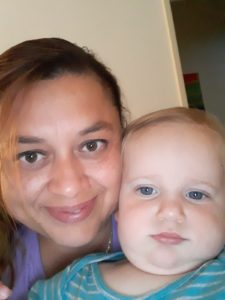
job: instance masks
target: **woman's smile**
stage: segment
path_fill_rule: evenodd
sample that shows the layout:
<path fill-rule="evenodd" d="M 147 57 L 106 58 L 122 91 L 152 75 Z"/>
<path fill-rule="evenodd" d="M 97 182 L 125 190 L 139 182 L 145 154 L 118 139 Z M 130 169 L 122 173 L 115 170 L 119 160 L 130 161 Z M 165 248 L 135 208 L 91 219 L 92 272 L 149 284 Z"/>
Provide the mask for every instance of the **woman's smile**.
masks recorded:
<path fill-rule="evenodd" d="M 53 218 L 63 223 L 74 223 L 79 222 L 84 220 L 90 215 L 94 208 L 96 200 L 96 197 L 92 199 L 80 204 L 72 206 L 52 207 L 45 207 L 49 215 Z"/>

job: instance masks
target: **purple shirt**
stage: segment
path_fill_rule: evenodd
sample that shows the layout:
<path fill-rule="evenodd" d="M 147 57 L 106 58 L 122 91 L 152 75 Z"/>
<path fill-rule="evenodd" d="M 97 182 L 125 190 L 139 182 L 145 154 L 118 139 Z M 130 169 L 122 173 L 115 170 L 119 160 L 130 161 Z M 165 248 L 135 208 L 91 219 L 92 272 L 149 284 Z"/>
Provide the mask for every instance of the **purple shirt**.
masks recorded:
<path fill-rule="evenodd" d="M 12 295 L 8 300 L 26 300 L 27 298 L 28 291 L 30 288 L 37 280 L 45 278 L 45 275 L 40 255 L 38 236 L 35 232 L 29 229 L 22 224 L 18 230 L 17 234 L 21 242 L 17 245 L 16 252 L 14 263 L 15 271 L 15 282 Z M 112 221 L 113 238 L 112 243 L 112 252 L 120 251 L 120 245 L 118 240 L 117 229 L 117 224 L 113 216 Z"/>
<path fill-rule="evenodd" d="M 45 276 L 41 259 L 39 245 L 38 236 L 36 233 L 24 226 L 21 226 L 18 231 L 18 235 L 21 242 L 17 245 L 15 258 L 14 262 L 15 274 L 15 281 L 14 285 L 13 292 L 9 300 L 23 300 L 27 299 L 27 294 L 30 287 L 39 279 L 44 279 Z"/>

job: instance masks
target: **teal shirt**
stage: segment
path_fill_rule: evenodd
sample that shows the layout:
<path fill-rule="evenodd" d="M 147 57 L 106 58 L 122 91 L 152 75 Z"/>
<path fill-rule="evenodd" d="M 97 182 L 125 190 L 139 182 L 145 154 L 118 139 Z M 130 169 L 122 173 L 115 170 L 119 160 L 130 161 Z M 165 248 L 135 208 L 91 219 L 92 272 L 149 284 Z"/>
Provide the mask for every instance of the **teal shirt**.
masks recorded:
<path fill-rule="evenodd" d="M 128 296 L 122 295 L 112 290 L 105 284 L 100 272 L 98 263 L 104 261 L 118 261 L 125 258 L 121 252 L 107 255 L 102 253 L 89 255 L 73 263 L 60 273 L 48 280 L 43 280 L 36 283 L 30 291 L 28 299 L 33 300 L 70 300 L 74 299 L 79 300 L 83 299 L 88 300 L 100 300 L 104 299 L 123 300 L 163 300 L 161 299 L 170 300 L 225 300 L 225 250 L 216 259 L 210 260 L 196 270 L 185 275 L 179 279 L 156 291 L 146 294 L 138 296 Z"/>

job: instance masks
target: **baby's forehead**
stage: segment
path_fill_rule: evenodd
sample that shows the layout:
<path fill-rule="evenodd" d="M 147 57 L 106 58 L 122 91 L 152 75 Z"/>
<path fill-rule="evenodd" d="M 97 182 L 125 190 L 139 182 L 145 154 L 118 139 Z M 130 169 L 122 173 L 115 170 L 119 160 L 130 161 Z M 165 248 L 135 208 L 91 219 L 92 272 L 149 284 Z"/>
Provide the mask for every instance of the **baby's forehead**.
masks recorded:
<path fill-rule="evenodd" d="M 124 143 L 133 143 L 135 139 L 136 140 L 141 139 L 146 139 L 146 141 L 156 136 L 162 136 L 162 138 L 165 134 L 168 135 L 172 135 L 174 139 L 179 138 L 179 134 L 181 134 L 186 137 L 192 134 L 197 133 L 207 135 L 209 134 L 209 130 L 208 130 L 202 126 L 197 124 L 188 123 L 184 122 L 179 122 L 165 121 L 167 122 L 154 123 L 148 126 L 144 126 L 133 130 L 129 132 L 127 136 L 124 137 Z"/>
<path fill-rule="evenodd" d="M 151 124 L 147 126 L 143 126 L 139 128 L 136 128 L 128 133 L 124 138 L 123 143 L 123 152 L 128 148 L 138 144 L 141 140 L 143 146 L 150 141 L 154 142 L 158 142 L 161 144 L 178 141 L 182 144 L 184 144 L 188 141 L 194 144 L 194 140 L 199 143 L 204 147 L 205 144 L 215 146 L 215 151 L 219 151 L 224 154 L 225 144 L 225 140 L 222 135 L 218 132 L 207 126 L 200 124 L 182 121 L 165 121 Z"/>
<path fill-rule="evenodd" d="M 192 146 L 195 147 L 195 140 L 203 148 L 210 145 L 210 146 L 218 155 L 224 170 L 225 170 L 225 139 L 221 133 L 208 126 L 191 122 L 179 121 L 166 121 L 152 124 L 147 126 L 143 126 L 137 129 L 132 131 L 124 138 L 123 145 L 123 153 L 133 148 L 137 149 L 140 144 L 143 148 L 147 142 L 153 143 L 157 140 L 158 142 L 159 140 L 162 147 L 158 150 L 163 152 L 163 146 L 164 143 L 173 142 L 177 141 L 180 148 L 185 142 L 192 143 Z"/>
<path fill-rule="evenodd" d="M 212 138 L 212 139 L 216 139 L 220 138 L 225 144 L 225 136 L 222 136 L 219 131 L 217 131 L 206 124 L 202 124 L 184 120 L 165 120 L 159 122 L 155 121 L 145 125 L 139 126 L 132 128 L 129 132 L 129 125 L 128 128 L 128 132 L 124 137 L 124 142 L 125 142 L 131 138 L 129 137 L 136 138 L 137 138 L 144 135 L 145 136 L 151 137 L 152 134 L 157 133 L 155 134 L 162 132 L 167 132 L 172 134 L 182 130 L 185 132 L 196 132 L 201 133 Z"/>

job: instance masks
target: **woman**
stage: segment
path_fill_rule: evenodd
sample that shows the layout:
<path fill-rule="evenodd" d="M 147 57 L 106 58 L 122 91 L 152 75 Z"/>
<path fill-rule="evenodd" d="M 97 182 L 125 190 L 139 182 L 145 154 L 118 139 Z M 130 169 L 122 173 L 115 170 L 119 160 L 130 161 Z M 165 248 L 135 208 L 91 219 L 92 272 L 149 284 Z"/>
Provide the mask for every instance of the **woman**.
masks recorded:
<path fill-rule="evenodd" d="M 69 42 L 58 38 L 47 38 L 22 42 L 0 55 L 0 121 L 1 201 L 2 205 L 1 214 L 1 243 L 7 251 L 3 251 L 0 258 L 2 279 L 4 283 L 11 286 L 13 291 L 10 299 L 24 299 L 30 286 L 38 279 L 48 277 L 59 271 L 74 259 L 91 252 L 102 251 L 109 252 L 118 249 L 116 232 L 111 217 L 116 206 L 120 180 L 120 154 L 121 132 L 125 122 L 120 96 L 120 90 L 115 78 L 104 65 L 97 60 L 92 54 Z"/>

